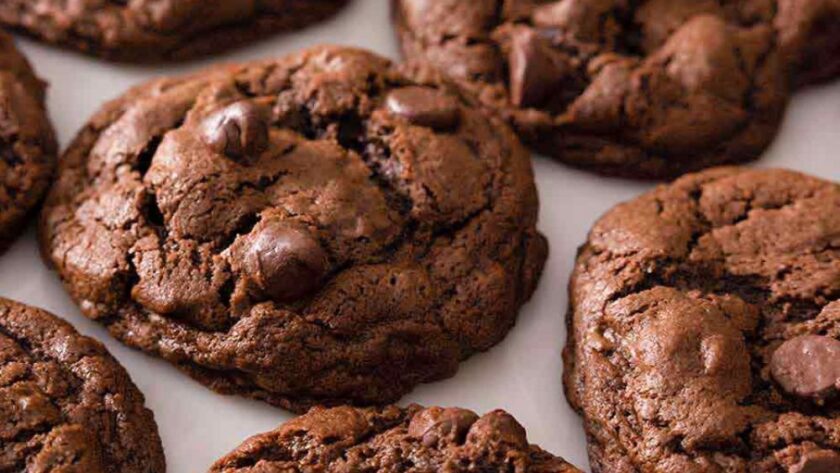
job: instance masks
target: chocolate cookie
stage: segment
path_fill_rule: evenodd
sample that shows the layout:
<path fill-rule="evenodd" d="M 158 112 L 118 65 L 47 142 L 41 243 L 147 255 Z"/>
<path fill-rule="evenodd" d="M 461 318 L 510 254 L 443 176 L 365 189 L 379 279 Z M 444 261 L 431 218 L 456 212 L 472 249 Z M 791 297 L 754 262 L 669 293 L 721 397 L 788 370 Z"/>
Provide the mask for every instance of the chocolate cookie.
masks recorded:
<path fill-rule="evenodd" d="M 316 408 L 273 431 L 252 437 L 230 454 L 220 460 L 210 469 L 210 473 L 241 473 L 263 471 L 337 471 L 348 472 L 377 471 L 397 473 L 451 472 L 581 473 L 563 460 L 528 443 L 525 430 L 513 417 L 499 409 L 480 417 L 471 411 L 457 408 L 424 408 L 414 405 L 404 409 L 391 406 L 378 409 L 358 409 L 343 407 L 328 409 Z"/>
<path fill-rule="evenodd" d="M 321 47 L 276 60 L 212 69 L 193 76 L 161 80 L 139 87 L 101 109 L 69 148 L 42 216 L 41 233 L 43 250 L 86 315 L 105 324 L 121 341 L 165 358 L 219 392 L 243 394 L 300 412 L 313 404 L 372 404 L 394 401 L 417 384 L 453 375 L 460 360 L 500 342 L 534 289 L 546 257 L 547 242 L 536 230 L 538 203 L 529 156 L 507 126 L 471 107 L 452 87 L 437 83 L 432 73 L 412 78 L 383 58 L 355 49 Z"/>
<path fill-rule="evenodd" d="M 282 31 L 298 29 L 324 19 L 338 11 L 349 0 L 82 0 L 69 2 L 65 0 L 3 0 L 0 4 L 0 23 L 46 41 L 112 60 L 135 62 L 171 61 L 215 53 Z"/>
<path fill-rule="evenodd" d="M 164 473 L 165 469 L 163 452 L 152 413 L 144 407 L 144 399 L 125 371 L 99 342 L 79 334 L 67 323 L 44 311 L 0 298 L 0 472 Z"/>
<path fill-rule="evenodd" d="M 837 74 L 840 66 L 838 55 L 840 4 L 837 0 L 755 0 L 736 2 L 709 0 L 572 0 L 550 1 L 524 0 L 393 0 L 395 19 L 404 54 L 411 60 L 428 62 L 452 76 L 486 107 L 504 116 L 532 148 L 570 164 L 609 174 L 648 178 L 668 177 L 718 164 L 756 159 L 774 137 L 788 94 L 786 63 L 795 59 L 806 81 Z"/>
<path fill-rule="evenodd" d="M 840 4 L 840 0 L 776 0 L 777 11 L 774 24 L 779 32 L 779 42 L 785 54 L 786 62 L 792 66 L 795 86 L 821 82 L 840 77 Z"/>
<path fill-rule="evenodd" d="M 29 64 L 16 48 L 11 37 L 0 31 L 0 251 L 4 250 L 25 227 L 24 219 L 41 200 L 47 188 L 55 166 L 56 144 L 54 133 L 47 117 L 44 102 L 46 85 L 37 78 Z"/>
<path fill-rule="evenodd" d="M 569 341 L 564 353 L 566 395 L 584 417 L 593 472 L 674 472 L 827 473 L 840 471 L 840 185 L 790 171 L 718 168 L 687 176 L 613 209 L 597 222 L 580 252 L 570 286 Z"/>

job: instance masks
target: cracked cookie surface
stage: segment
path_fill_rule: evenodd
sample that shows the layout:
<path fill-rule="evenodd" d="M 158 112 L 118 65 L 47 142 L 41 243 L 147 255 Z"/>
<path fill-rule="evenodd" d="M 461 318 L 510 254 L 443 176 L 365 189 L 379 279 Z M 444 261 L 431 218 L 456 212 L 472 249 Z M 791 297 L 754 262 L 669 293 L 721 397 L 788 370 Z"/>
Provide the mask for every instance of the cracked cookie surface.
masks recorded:
<path fill-rule="evenodd" d="M 24 220 L 37 205 L 45 194 L 55 166 L 57 147 L 53 131 L 46 113 L 44 100 L 46 85 L 38 79 L 27 61 L 16 48 L 11 37 L 0 32 L 0 250 L 4 250 L 25 227 Z"/>
<path fill-rule="evenodd" d="M 355 49 L 320 47 L 278 60 L 211 69 L 193 76 L 161 80 L 136 88 L 103 108 L 80 133 L 63 158 L 59 176 L 41 215 L 41 248 L 86 316 L 105 324 L 123 342 L 163 357 L 216 391 L 248 395 L 298 412 L 314 404 L 376 404 L 394 401 L 416 384 L 453 375 L 459 361 L 500 341 L 513 324 L 519 308 L 532 294 L 547 254 L 547 242 L 536 230 L 538 203 L 529 156 L 508 127 L 468 105 L 455 88 L 438 82 L 431 72 L 404 72 L 383 58 Z"/>
<path fill-rule="evenodd" d="M 0 298 L 0 472 L 163 473 L 165 469 L 163 452 L 152 413 L 144 407 L 144 399 L 125 371 L 99 342 L 79 334 L 67 323 L 44 311 Z"/>
<path fill-rule="evenodd" d="M 569 339 L 564 353 L 566 393 L 572 405 L 584 415 L 593 472 L 706 472 L 795 473 L 840 471 L 840 265 L 840 185 L 790 171 L 718 168 L 687 176 L 611 210 L 597 222 L 580 252 L 570 286 Z"/>
<path fill-rule="evenodd" d="M 213 54 L 283 31 L 298 29 L 330 17 L 350 0 L 73 0 L 3 0 L 0 4 L 0 22 L 50 43 L 54 43 L 108 59 L 131 62 L 172 61 Z"/>
<path fill-rule="evenodd" d="M 396 473 L 450 472 L 581 473 L 577 468 L 533 445 L 529 445 L 525 430 L 512 416 L 501 410 L 492 411 L 480 417 L 471 411 L 458 408 L 422 407 L 413 405 L 405 409 L 390 406 L 379 409 L 340 407 L 329 409 L 315 408 L 305 415 L 284 424 L 274 431 L 252 437 L 212 467 L 209 473 L 240 473 L 264 471 L 311 471 L 340 472 L 384 471 Z"/>
<path fill-rule="evenodd" d="M 715 165 L 756 159 L 774 137 L 788 96 L 787 64 L 795 64 L 799 83 L 827 78 L 840 72 L 835 54 L 840 37 L 840 0 L 755 0 L 740 2 L 709 0 L 571 0 L 549 1 L 527 0 L 393 0 L 396 26 L 404 54 L 411 61 L 427 62 L 453 77 L 488 109 L 502 115 L 535 150 L 570 164 L 608 174 L 645 178 L 669 177 Z"/>

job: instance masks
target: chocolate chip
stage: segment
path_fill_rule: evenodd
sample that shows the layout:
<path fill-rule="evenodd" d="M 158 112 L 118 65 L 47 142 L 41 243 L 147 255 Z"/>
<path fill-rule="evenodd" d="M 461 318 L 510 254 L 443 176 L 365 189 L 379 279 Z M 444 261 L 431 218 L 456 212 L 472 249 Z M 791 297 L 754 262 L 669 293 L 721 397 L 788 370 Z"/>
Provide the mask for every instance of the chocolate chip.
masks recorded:
<path fill-rule="evenodd" d="M 513 104 L 519 107 L 532 107 L 541 105 L 551 94 L 559 89 L 569 69 L 559 54 L 553 51 L 549 43 L 534 30 L 530 29 L 519 29 L 513 35 L 508 59 L 509 65 L 511 100 Z"/>
<path fill-rule="evenodd" d="M 307 232 L 282 222 L 271 222 L 256 228 L 249 238 L 242 266 L 246 275 L 259 289 L 265 295 L 271 297 L 278 301 L 289 302 L 309 294 L 319 287 L 328 268 L 327 254 L 318 241 Z"/>
<path fill-rule="evenodd" d="M 402 117 L 414 124 L 442 130 L 454 128 L 457 124 L 459 117 L 459 105 L 456 99 L 432 88 L 416 86 L 410 86 L 391 91 L 387 97 L 386 102 L 389 112 Z"/>
<path fill-rule="evenodd" d="M 238 158 L 257 155 L 266 149 L 268 144 L 268 113 L 265 108 L 249 101 L 239 101 L 215 112 L 205 119 L 202 126 L 203 141 L 214 150 L 232 158 Z"/>
<path fill-rule="evenodd" d="M 431 447 L 438 444 L 441 439 L 446 439 L 455 443 L 462 443 L 471 425 L 478 420 L 478 415 L 466 409 L 433 407 L 424 410 L 415 415 L 410 422 L 408 432 L 411 437 L 420 439 L 424 446 Z"/>
<path fill-rule="evenodd" d="M 829 450 L 816 450 L 804 454 L 799 462 L 790 468 L 789 473 L 835 473 L 840 472 L 840 454 Z"/>
<path fill-rule="evenodd" d="M 484 415 L 472 425 L 468 434 L 468 442 L 475 444 L 483 444 L 485 443 L 507 445 L 516 448 L 527 448 L 528 444 L 525 429 L 514 418 L 504 411 L 497 410 Z"/>
<path fill-rule="evenodd" d="M 840 340 L 825 336 L 811 335 L 806 335 L 794 338 L 785 342 L 776 350 L 772 356 L 770 364 L 772 376 L 787 393 L 804 398 L 810 398 L 823 399 L 837 393 L 840 388 Z"/>

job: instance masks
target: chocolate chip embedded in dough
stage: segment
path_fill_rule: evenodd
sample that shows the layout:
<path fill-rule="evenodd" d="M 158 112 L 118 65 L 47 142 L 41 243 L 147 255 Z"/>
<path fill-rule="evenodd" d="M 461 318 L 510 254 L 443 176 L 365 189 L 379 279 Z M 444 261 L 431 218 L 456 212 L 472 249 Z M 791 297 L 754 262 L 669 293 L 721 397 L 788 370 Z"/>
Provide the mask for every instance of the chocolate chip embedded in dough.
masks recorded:
<path fill-rule="evenodd" d="M 528 444 L 525 429 L 512 416 L 505 412 L 500 410 L 496 410 L 484 415 L 472 425 L 467 437 L 467 443 L 480 444 L 484 443 L 502 445 L 506 445 L 510 448 L 526 448 Z"/>
<path fill-rule="evenodd" d="M 394 90 L 387 96 L 386 103 L 389 111 L 394 114 L 403 117 L 413 124 L 442 130 L 454 128 L 457 124 L 459 117 L 459 106 L 456 99 L 432 88 L 416 86 L 411 86 Z"/>
<path fill-rule="evenodd" d="M 442 438 L 459 443 L 463 440 L 470 428 L 479 418 L 475 413 L 465 409 L 432 407 L 424 410 L 414 416 L 409 425 L 408 432 L 410 436 L 420 439 L 425 446 L 430 447 L 437 445 Z"/>
<path fill-rule="evenodd" d="M 787 393 L 801 398 L 826 398 L 840 390 L 840 341 L 830 337 L 814 335 L 807 335 L 794 338 L 783 343 L 773 354 L 770 365 L 772 376 Z"/>
<path fill-rule="evenodd" d="M 319 242 L 309 233 L 283 222 L 271 222 L 257 228 L 248 241 L 242 264 L 245 274 L 258 288 L 263 294 L 276 300 L 286 302 L 308 295 L 319 287 L 327 271 L 328 265 L 327 254 Z"/>
<path fill-rule="evenodd" d="M 225 393 L 252 397 L 299 413 L 319 404 L 381 405 L 398 398 L 420 383 L 452 376 L 460 360 L 495 345 L 512 326 L 519 309 L 534 291 L 545 260 L 547 241 L 536 231 L 538 200 L 528 153 L 506 125 L 426 70 L 412 70 L 360 49 L 319 47 L 274 60 L 215 67 L 201 73 L 142 85 L 110 106 L 132 113 L 111 114 L 88 127 L 94 130 L 62 173 L 41 223 L 44 250 L 87 316 L 121 326 L 117 338 L 179 364 L 205 385 Z M 268 109 L 269 147 L 262 153 L 234 159 L 213 151 L 202 139 L 204 119 L 240 100 Z M 415 125 L 386 109 L 389 93 L 410 85 L 451 94 L 463 124 L 445 132 Z M 125 185 L 101 187 L 93 179 L 121 181 L 124 169 L 137 169 L 137 157 L 155 136 L 166 136 L 162 143 L 153 143 L 154 165 L 131 174 Z M 150 317 L 134 317 L 138 304 Z M 458 285 L 459 298 L 443 288 Z M 78 252 L 79 247 L 109 250 Z"/>
<path fill-rule="evenodd" d="M 205 143 L 215 151 L 232 158 L 239 158 L 257 155 L 266 149 L 268 144 L 268 112 L 264 107 L 248 101 L 239 101 L 217 111 L 213 113 L 205 119 L 202 125 L 202 136 Z"/>
<path fill-rule="evenodd" d="M 537 31 L 529 29 L 523 29 L 515 32 L 512 37 L 511 48 L 508 59 L 511 102 L 515 105 L 521 107 L 529 107 L 541 105 L 554 92 L 561 86 L 568 69 L 558 53 L 554 52 L 549 44 Z"/>

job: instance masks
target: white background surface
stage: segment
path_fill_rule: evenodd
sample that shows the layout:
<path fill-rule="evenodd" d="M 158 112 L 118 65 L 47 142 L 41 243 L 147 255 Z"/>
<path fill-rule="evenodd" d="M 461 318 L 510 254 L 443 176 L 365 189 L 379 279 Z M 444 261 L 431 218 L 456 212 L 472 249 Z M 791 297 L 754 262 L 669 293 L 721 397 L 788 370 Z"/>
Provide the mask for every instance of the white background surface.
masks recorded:
<path fill-rule="evenodd" d="M 536 156 L 534 163 L 541 200 L 540 227 L 550 240 L 550 258 L 536 295 L 520 314 L 518 325 L 499 346 L 464 363 L 455 378 L 419 387 L 401 402 L 468 407 L 481 413 L 496 408 L 505 408 L 527 427 L 530 441 L 588 470 L 581 422 L 568 406 L 562 394 L 560 352 L 565 339 L 564 316 L 567 307 L 566 286 L 576 250 L 595 219 L 613 205 L 650 188 L 652 184 L 597 177 Z M 32 227 L 0 261 L 0 295 L 47 309 L 73 323 L 80 331 L 103 341 L 129 372 L 146 397 L 148 406 L 154 411 L 166 453 L 169 473 L 203 472 L 217 459 L 250 435 L 272 429 L 292 416 L 288 413 L 253 401 L 216 395 L 186 377 L 166 363 L 121 346 L 94 323 L 83 318 L 62 289 L 56 276 L 44 268 L 37 251 Z M 217 58 L 165 68 L 114 65 L 23 40 L 19 41 L 41 77 L 50 82 L 49 107 L 63 148 L 104 100 L 116 97 L 128 87 L 155 76 L 198 69 L 214 61 L 237 61 L 279 55 L 321 42 L 361 46 L 397 59 L 397 49 L 385 0 L 357 0 L 334 19 L 296 34 L 280 36 Z M 840 82 L 799 93 L 792 102 L 778 139 L 758 165 L 788 167 L 840 181 Z"/>

